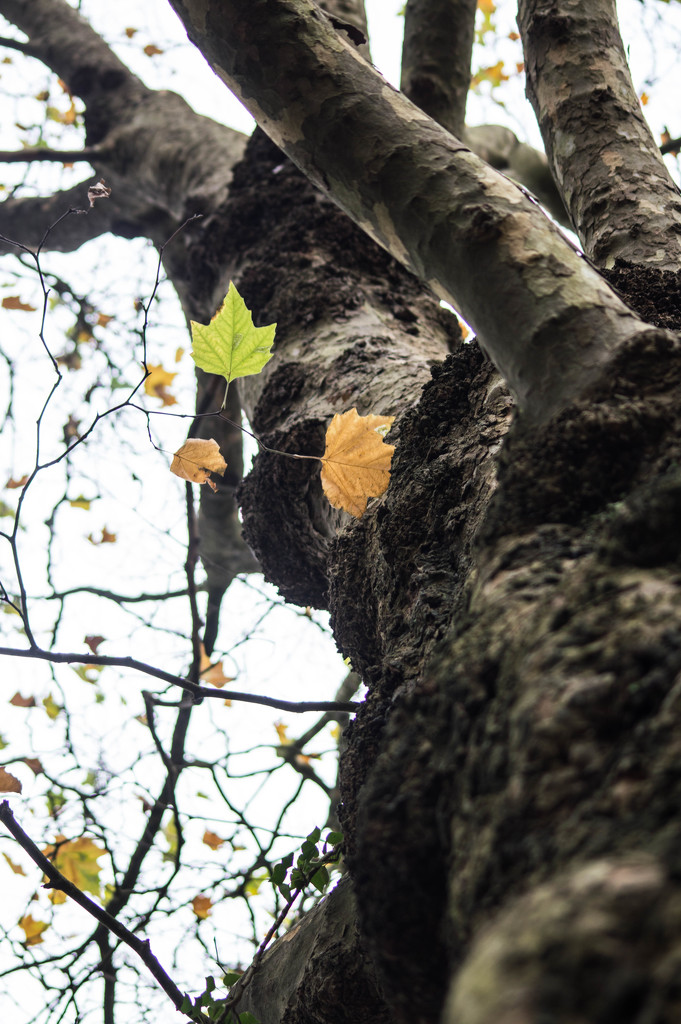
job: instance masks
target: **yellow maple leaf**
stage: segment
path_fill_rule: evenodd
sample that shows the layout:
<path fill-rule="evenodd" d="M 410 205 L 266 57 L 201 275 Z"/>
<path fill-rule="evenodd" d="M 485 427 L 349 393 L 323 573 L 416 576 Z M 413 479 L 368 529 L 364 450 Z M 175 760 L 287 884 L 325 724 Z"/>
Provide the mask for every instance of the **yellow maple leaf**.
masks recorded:
<path fill-rule="evenodd" d="M 13 873 L 24 876 L 27 875 L 22 866 L 16 863 L 5 853 L 3 853 L 3 856 Z"/>
<path fill-rule="evenodd" d="M 211 914 L 212 908 L 212 902 L 210 898 L 205 896 L 197 895 L 192 901 L 192 906 L 194 913 L 199 920 L 204 920 Z"/>
<path fill-rule="evenodd" d="M 228 683 L 233 682 L 236 677 L 229 677 L 224 674 L 223 664 L 223 660 L 213 663 L 207 654 L 203 642 L 200 645 L 200 656 L 199 675 L 201 680 L 209 683 L 217 688 L 221 688 Z M 227 699 L 224 701 L 224 705 L 231 706 L 231 700 Z"/>
<path fill-rule="evenodd" d="M 97 861 L 107 852 L 86 836 L 73 840 L 67 840 L 62 834 L 55 837 L 55 844 L 46 848 L 42 851 L 51 861 L 57 870 L 66 878 L 83 891 L 99 897 L 101 889 L 99 877 L 101 868 Z M 65 902 L 66 894 L 59 890 L 50 891 L 50 899 L 56 904 Z"/>
<path fill-rule="evenodd" d="M 206 845 L 214 851 L 220 848 L 225 842 L 225 840 L 215 833 L 209 830 L 205 830 L 202 841 Z"/>
<path fill-rule="evenodd" d="M 292 741 L 287 735 L 287 725 L 280 721 L 273 724 L 278 736 L 281 746 L 291 745 Z"/>
<path fill-rule="evenodd" d="M 43 942 L 42 933 L 49 927 L 48 923 L 33 919 L 31 915 L 25 915 L 18 923 L 26 935 L 26 939 L 25 946 L 27 947 L 39 944 Z"/>
<path fill-rule="evenodd" d="M 70 506 L 76 508 L 81 508 L 85 510 L 90 510 L 91 501 L 82 496 L 80 496 L 77 498 L 69 501 Z"/>
<path fill-rule="evenodd" d="M 52 720 L 56 719 L 63 708 L 56 703 L 51 694 L 43 699 L 42 703 L 47 713 L 48 717 Z"/>
<path fill-rule="evenodd" d="M 160 398 L 164 405 L 176 404 L 176 399 L 167 391 L 167 387 L 171 384 L 178 373 L 170 373 L 164 369 L 162 365 L 147 364 L 147 368 L 148 374 L 144 381 L 144 389 L 147 394 L 154 397 Z"/>
<path fill-rule="evenodd" d="M 176 862 L 179 845 L 179 838 L 175 818 L 171 817 L 166 825 L 163 827 L 162 832 L 168 844 L 168 849 L 162 855 L 163 862 Z"/>
<path fill-rule="evenodd" d="M 395 418 L 375 415 L 360 416 L 355 408 L 343 414 L 335 414 L 326 434 L 326 448 L 322 461 L 321 479 L 324 492 L 333 507 L 344 509 L 358 519 L 365 513 L 368 497 L 381 495 L 388 486 L 394 446 L 385 443 L 383 436 Z"/>
<path fill-rule="evenodd" d="M 199 673 L 201 681 L 209 683 L 217 688 L 221 688 L 228 683 L 233 682 L 235 677 L 227 677 L 224 672 L 222 659 L 214 664 L 209 664 L 207 668 Z"/>
<path fill-rule="evenodd" d="M 504 62 L 501 60 L 491 66 L 481 68 L 471 79 L 471 87 L 477 87 L 482 81 L 489 81 L 493 89 L 500 86 L 502 82 L 509 80 L 509 76 L 503 71 L 504 66 Z"/>
<path fill-rule="evenodd" d="M 0 766 L 0 793 L 21 793 L 22 789 L 22 784 L 17 778 Z"/>
<path fill-rule="evenodd" d="M 227 464 L 221 454 L 218 443 L 213 439 L 200 439 L 190 438 L 174 455 L 170 469 L 172 473 L 186 480 L 200 484 L 208 483 L 213 491 L 217 491 L 217 486 L 210 478 L 210 473 L 214 472 L 224 476 Z"/>

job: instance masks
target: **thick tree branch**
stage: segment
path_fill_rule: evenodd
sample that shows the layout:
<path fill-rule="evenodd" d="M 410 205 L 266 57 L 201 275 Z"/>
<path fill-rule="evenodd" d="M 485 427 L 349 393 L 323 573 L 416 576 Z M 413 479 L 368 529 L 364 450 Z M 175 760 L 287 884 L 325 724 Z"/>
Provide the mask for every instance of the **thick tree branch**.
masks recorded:
<path fill-rule="evenodd" d="M 535 204 L 389 86 L 330 26 L 310 0 L 172 0 L 191 37 L 219 75 L 247 105 L 260 124 L 317 185 L 331 196 L 361 227 L 455 307 L 475 327 L 482 344 L 532 417 L 539 421 L 561 407 L 598 375 L 610 351 L 641 331 L 640 323 L 554 228 Z"/>
<path fill-rule="evenodd" d="M 645 119 L 633 87 L 617 23 L 615 0 L 569 0 L 558 3 L 545 0 L 520 0 L 518 22 L 524 42 L 528 95 L 535 109 L 551 167 L 585 251 L 597 266 L 611 269 L 618 258 L 637 265 L 645 263 L 676 272 L 681 264 L 681 197 L 666 168 Z"/>
<path fill-rule="evenodd" d="M 465 123 L 466 100 L 470 86 L 470 67 L 473 42 L 477 0 L 408 0 L 406 5 L 401 80 L 401 90 L 421 109 L 455 136 L 461 138 Z"/>
<path fill-rule="evenodd" d="M 370 55 L 367 20 L 364 0 L 319 0 L 319 6 L 329 15 L 335 28 L 345 33 L 358 49 L 368 60 Z M 360 41 L 363 36 L 364 42 Z"/>
<path fill-rule="evenodd" d="M 88 215 L 65 217 L 50 234 L 43 248 L 51 251 L 64 252 L 73 252 L 92 239 L 112 230 L 116 216 L 116 208 L 102 201 L 89 211 L 87 195 L 88 189 L 98 179 L 94 178 L 48 197 L 30 197 L 10 198 L 0 204 L 0 229 L 4 238 L 0 238 L 0 253 L 16 253 L 18 248 L 7 240 L 11 239 L 19 245 L 36 250 L 43 240 L 47 229 L 69 210 L 86 210 Z"/>
<path fill-rule="evenodd" d="M 528 189 L 557 221 L 571 227 L 561 196 L 556 187 L 545 155 L 519 140 L 509 128 L 498 125 L 465 126 L 466 101 L 470 83 L 470 66 L 477 0 L 411 0 L 406 6 L 401 89 L 421 109 L 457 137 L 461 138 L 470 149 L 488 163 Z"/>
<path fill-rule="evenodd" d="M 510 128 L 504 126 L 491 124 L 464 128 L 463 140 L 473 152 L 492 166 L 529 190 L 548 211 L 554 219 L 566 227 L 572 226 L 561 196 L 553 179 L 545 154 L 520 140 Z"/>
<path fill-rule="evenodd" d="M 100 103 L 115 90 L 124 93 L 128 101 L 141 98 L 148 90 L 74 8 L 62 0 L 0 0 L 0 14 L 29 37 L 30 55 L 37 58 L 58 75 L 87 106 Z M 88 139 L 94 143 L 100 139 Z M 104 121 L 99 134 L 103 133 Z"/>
<path fill-rule="evenodd" d="M 84 118 L 88 153 L 99 152 L 96 170 L 112 188 L 109 229 L 125 237 L 145 235 L 159 247 L 189 215 L 213 209 L 227 194 L 232 166 L 242 155 L 246 140 L 241 134 L 198 115 L 177 95 L 168 91 L 156 92 L 148 89 L 65 0 L 0 0 L 0 13 L 28 35 L 33 54 L 54 71 L 85 104 Z M 177 285 L 188 316 L 195 316 L 196 310 L 187 305 L 180 275 Z M 167 269 L 171 277 L 179 272 L 171 254 Z M 0 215 L 0 231 L 11 233 Z M 6 205 L 2 215 L 11 217 L 11 204 Z"/>

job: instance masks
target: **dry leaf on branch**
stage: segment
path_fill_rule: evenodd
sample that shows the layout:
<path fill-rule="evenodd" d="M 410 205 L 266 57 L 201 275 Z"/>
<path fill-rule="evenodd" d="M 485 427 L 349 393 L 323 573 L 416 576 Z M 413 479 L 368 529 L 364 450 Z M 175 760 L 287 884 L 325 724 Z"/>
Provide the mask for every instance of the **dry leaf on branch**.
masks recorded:
<path fill-rule="evenodd" d="M 44 941 L 42 934 L 49 927 L 49 923 L 33 919 L 32 915 L 25 915 L 18 923 L 26 935 L 26 942 L 23 944 L 28 947 L 40 944 Z"/>
<path fill-rule="evenodd" d="M 218 443 L 213 439 L 189 439 L 174 455 L 170 469 L 172 473 L 186 480 L 200 484 L 208 483 L 209 487 L 215 492 L 217 488 L 216 484 L 210 479 L 210 473 L 214 472 L 224 476 L 227 465 L 220 452 Z"/>
<path fill-rule="evenodd" d="M 210 898 L 202 895 L 197 895 L 192 901 L 193 912 L 199 920 L 204 920 L 212 913 L 212 902 Z"/>
<path fill-rule="evenodd" d="M 0 766 L 0 793 L 21 793 L 22 789 L 22 784 L 17 778 Z"/>
<path fill-rule="evenodd" d="M 100 179 L 93 185 L 88 188 L 88 198 L 90 208 L 93 208 L 97 199 L 109 198 L 111 194 L 111 188 L 107 186 L 104 180 Z"/>
<path fill-rule="evenodd" d="M 210 848 L 215 851 L 219 849 L 225 843 L 224 839 L 215 833 L 209 830 L 205 830 L 202 841 L 206 845 Z"/>
<path fill-rule="evenodd" d="M 395 446 L 384 443 L 383 437 L 395 418 L 375 415 L 360 416 L 355 408 L 343 414 L 335 414 L 326 434 L 326 448 L 323 458 L 321 477 L 323 489 L 332 507 L 344 509 L 358 519 L 365 513 L 368 497 L 382 495 L 389 483 L 391 461 Z"/>

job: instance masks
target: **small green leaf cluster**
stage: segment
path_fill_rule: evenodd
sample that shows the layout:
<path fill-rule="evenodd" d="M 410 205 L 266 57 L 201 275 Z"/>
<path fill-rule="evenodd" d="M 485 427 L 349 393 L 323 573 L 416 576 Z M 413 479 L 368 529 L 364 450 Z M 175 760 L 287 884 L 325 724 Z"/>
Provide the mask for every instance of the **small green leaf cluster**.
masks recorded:
<path fill-rule="evenodd" d="M 186 1014 L 194 1021 L 209 1021 L 215 1024 L 261 1024 L 253 1015 L 246 1011 L 236 1014 L 233 1010 L 226 1007 L 225 998 L 215 999 L 213 995 L 216 984 L 214 977 L 207 977 L 204 992 L 193 1001 L 189 996 L 185 996 L 179 1011 Z M 233 984 L 241 975 L 237 972 L 230 972 L 223 979 L 227 985 Z M 228 981 L 228 977 L 234 980 Z"/>
<path fill-rule="evenodd" d="M 320 851 L 321 829 L 317 827 L 305 838 L 294 866 L 294 853 L 289 854 L 271 868 L 271 882 L 287 902 L 291 902 L 297 893 L 311 884 L 318 892 L 323 893 L 329 882 L 329 873 L 326 865 L 337 861 L 340 857 L 340 847 L 343 837 L 341 832 L 329 831 L 323 843 L 324 849 Z"/>

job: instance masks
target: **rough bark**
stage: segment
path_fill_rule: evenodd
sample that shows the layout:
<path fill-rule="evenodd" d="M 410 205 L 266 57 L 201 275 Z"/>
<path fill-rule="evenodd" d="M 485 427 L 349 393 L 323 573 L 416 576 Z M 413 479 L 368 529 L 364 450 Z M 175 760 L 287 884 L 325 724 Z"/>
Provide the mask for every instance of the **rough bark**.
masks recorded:
<path fill-rule="evenodd" d="M 339 536 L 334 551 L 332 601 L 336 637 L 371 684 L 371 696 L 352 727 L 343 769 L 344 824 L 364 935 L 397 1020 L 437 1021 L 447 990 L 462 969 L 446 1019 L 459 1024 L 512 1020 L 659 1020 L 675 1020 L 669 974 L 680 935 L 676 913 L 657 915 L 667 899 L 675 901 L 679 841 L 677 753 L 679 734 L 673 721 L 679 670 L 678 513 L 678 345 L 662 332 L 622 354 L 616 372 L 539 436 L 517 424 L 504 447 L 498 491 L 485 513 L 485 491 L 459 485 L 471 465 L 461 458 L 460 441 L 503 426 L 479 415 L 484 381 L 460 368 L 474 356 L 466 350 L 446 363 L 400 432 L 399 461 L 384 504 Z M 628 964 L 639 962 L 635 985 L 642 998 L 617 1017 L 631 994 Z M 486 928 L 487 935 L 467 962 L 472 937 Z M 640 933 L 646 956 L 638 956 L 630 938 Z M 505 987 L 520 968 L 519 993 Z M 443 412 L 454 407 L 460 412 L 445 423 Z"/>
<path fill-rule="evenodd" d="M 246 161 L 236 170 L 231 199 L 232 221 L 226 221 L 237 285 L 263 322 L 278 321 L 275 357 L 262 374 L 241 382 L 245 407 L 254 430 L 272 449 L 304 455 L 323 455 L 325 429 L 334 414 L 355 407 L 362 413 L 396 414 L 417 400 L 419 385 L 428 379 L 431 365 L 445 357 L 460 335 L 458 324 L 409 274 L 358 231 L 336 207 L 318 194 L 265 136 L 258 132 L 249 145 Z M 247 539 L 267 573 L 289 600 L 305 605 L 327 607 L 327 564 L 329 545 L 347 515 L 333 510 L 322 494 L 317 461 L 292 460 L 276 453 L 260 452 L 241 493 Z"/>
<path fill-rule="evenodd" d="M 631 79 L 618 27 L 615 0 L 520 0 L 518 21 L 524 45 L 528 96 L 534 107 L 550 164 L 585 252 L 600 267 L 612 270 L 618 258 L 633 264 L 677 271 L 681 261 L 681 198 L 644 118 Z"/>
<path fill-rule="evenodd" d="M 357 928 L 357 910 L 350 878 L 346 876 L 323 901 L 296 924 L 267 953 L 238 1005 L 239 1012 L 249 1010 L 259 1021 L 286 1024 L 315 1024 L 322 1021 L 332 1021 L 336 1024 L 388 1024 L 392 1017 L 377 987 L 377 982 Z"/>
<path fill-rule="evenodd" d="M 545 154 L 522 142 L 510 128 L 499 125 L 466 126 L 462 139 L 472 151 L 487 163 L 527 189 L 551 215 L 559 223 L 567 227 L 571 224 L 560 193 L 556 186 Z"/>

